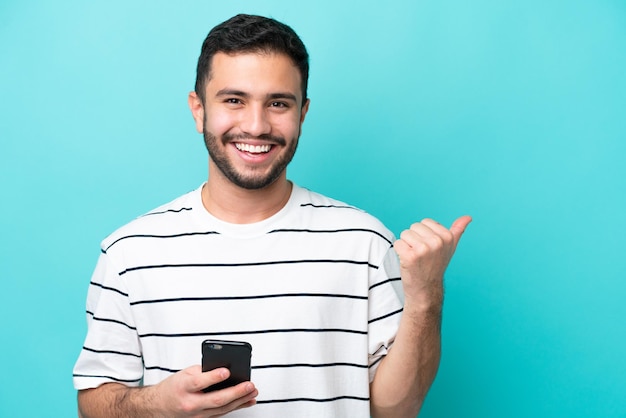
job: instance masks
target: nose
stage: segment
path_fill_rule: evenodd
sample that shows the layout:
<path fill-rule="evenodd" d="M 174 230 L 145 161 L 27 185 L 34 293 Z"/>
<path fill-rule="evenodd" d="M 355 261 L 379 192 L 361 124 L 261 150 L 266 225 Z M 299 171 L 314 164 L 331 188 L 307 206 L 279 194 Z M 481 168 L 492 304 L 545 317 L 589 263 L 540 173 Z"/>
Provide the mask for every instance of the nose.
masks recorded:
<path fill-rule="evenodd" d="M 258 137 L 265 134 L 269 134 L 271 130 L 271 126 L 265 106 L 255 105 L 247 108 L 240 123 L 240 129 L 245 133 L 253 137 Z"/>

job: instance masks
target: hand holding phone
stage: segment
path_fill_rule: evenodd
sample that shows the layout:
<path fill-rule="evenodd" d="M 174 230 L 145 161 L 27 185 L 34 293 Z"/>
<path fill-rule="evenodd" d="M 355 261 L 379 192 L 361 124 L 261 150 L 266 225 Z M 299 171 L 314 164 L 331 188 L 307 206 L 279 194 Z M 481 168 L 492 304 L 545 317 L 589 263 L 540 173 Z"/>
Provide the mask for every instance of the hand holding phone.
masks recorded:
<path fill-rule="evenodd" d="M 230 372 L 229 378 L 222 382 L 210 386 L 204 389 L 204 393 L 233 386 L 246 381 L 250 381 L 251 375 L 251 354 L 252 348 L 250 344 L 246 342 L 236 341 L 214 340 L 205 340 L 202 344 L 202 371 L 204 372 L 223 367 L 228 368 Z"/>

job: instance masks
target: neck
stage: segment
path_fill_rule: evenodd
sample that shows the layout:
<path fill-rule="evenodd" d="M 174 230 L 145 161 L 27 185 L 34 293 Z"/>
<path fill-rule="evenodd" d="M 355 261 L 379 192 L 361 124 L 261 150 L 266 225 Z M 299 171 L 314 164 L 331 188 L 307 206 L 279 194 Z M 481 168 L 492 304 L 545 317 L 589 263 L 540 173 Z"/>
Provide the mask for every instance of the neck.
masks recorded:
<path fill-rule="evenodd" d="M 236 224 L 244 224 L 262 221 L 274 215 L 286 205 L 291 195 L 292 185 L 286 178 L 285 172 L 274 183 L 262 189 L 256 190 L 244 189 L 233 184 L 221 176 L 209 175 L 209 179 L 202 189 L 202 201 L 206 210 L 217 218 L 223 221 Z"/>

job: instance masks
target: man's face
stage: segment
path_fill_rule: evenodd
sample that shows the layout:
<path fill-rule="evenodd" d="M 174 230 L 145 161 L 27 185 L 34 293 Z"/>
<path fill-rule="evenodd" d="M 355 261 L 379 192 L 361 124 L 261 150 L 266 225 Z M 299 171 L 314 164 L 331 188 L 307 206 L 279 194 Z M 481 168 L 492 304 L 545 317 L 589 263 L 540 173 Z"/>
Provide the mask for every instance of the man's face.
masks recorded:
<path fill-rule="evenodd" d="M 221 174 L 233 184 L 246 189 L 260 189 L 266 187 L 285 174 L 285 169 L 295 153 L 302 126 L 308 107 L 308 101 L 302 107 L 301 75 L 288 56 L 274 53 L 245 53 L 233 55 L 218 52 L 212 59 L 210 77 L 206 84 L 205 103 L 201 104 L 193 92 L 190 96 L 190 104 L 198 131 L 203 133 L 212 164 L 216 166 Z"/>

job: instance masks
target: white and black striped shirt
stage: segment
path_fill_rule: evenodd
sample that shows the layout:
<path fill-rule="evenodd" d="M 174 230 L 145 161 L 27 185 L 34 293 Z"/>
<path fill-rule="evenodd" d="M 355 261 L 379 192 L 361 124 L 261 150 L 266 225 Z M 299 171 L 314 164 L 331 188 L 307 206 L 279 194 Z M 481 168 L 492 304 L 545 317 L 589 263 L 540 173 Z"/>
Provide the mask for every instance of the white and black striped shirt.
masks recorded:
<path fill-rule="evenodd" d="M 87 300 L 88 331 L 84 346 L 74 369 L 74 385 L 78 390 L 96 387 L 107 382 L 120 382 L 131 386 L 155 384 L 178 370 L 200 363 L 202 340 L 209 338 L 249 341 L 252 346 L 252 379 L 259 391 L 257 406 L 236 412 L 233 416 L 252 417 L 284 416 L 317 417 L 369 416 L 369 385 L 378 364 L 393 342 L 402 310 L 401 300 L 396 291 L 400 282 L 397 257 L 392 247 L 393 235 L 375 218 L 360 210 L 294 185 L 290 200 L 282 210 L 262 222 L 240 225 L 225 223 L 210 215 L 203 207 L 199 188 L 127 224 L 103 241 L 101 254 L 90 284 Z"/>

